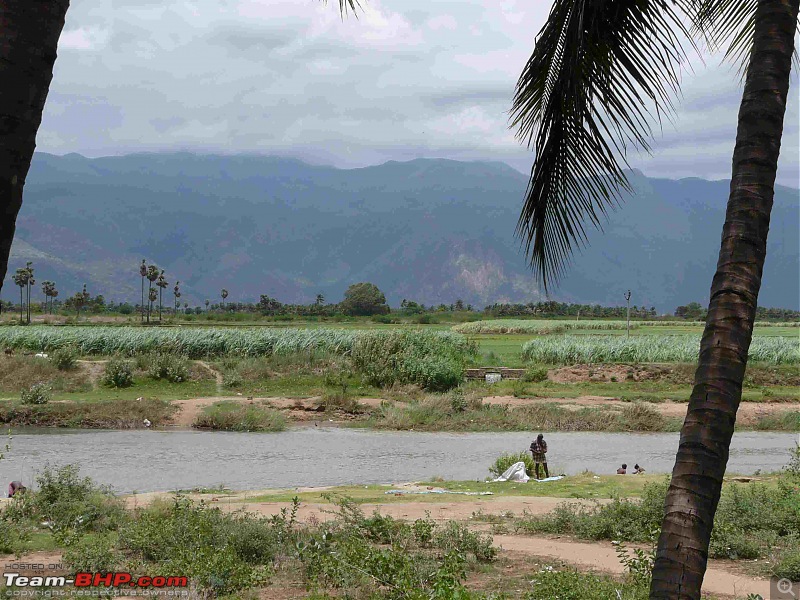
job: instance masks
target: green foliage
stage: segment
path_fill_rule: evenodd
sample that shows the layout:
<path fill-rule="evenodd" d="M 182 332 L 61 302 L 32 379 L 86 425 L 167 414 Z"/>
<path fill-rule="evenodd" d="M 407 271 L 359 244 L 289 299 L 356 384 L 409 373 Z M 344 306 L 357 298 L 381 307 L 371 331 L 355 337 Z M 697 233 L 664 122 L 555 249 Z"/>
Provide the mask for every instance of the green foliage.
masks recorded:
<path fill-rule="evenodd" d="M 547 364 L 601 363 L 623 363 L 696 362 L 699 353 L 700 337 L 686 335 L 664 336 L 639 336 L 627 338 L 620 336 L 592 336 L 566 335 L 559 337 L 538 338 L 523 344 L 522 356 L 524 360 Z M 796 338 L 774 337 L 753 337 L 749 351 L 749 361 L 780 365 L 800 363 L 800 341 Z"/>
<path fill-rule="evenodd" d="M 649 596 L 649 585 L 633 581 L 619 581 L 607 576 L 590 573 L 580 572 L 572 569 L 561 571 L 555 570 L 551 567 L 545 567 L 532 577 L 532 588 L 527 600 L 551 600 L 555 598 L 562 600 L 585 600 L 590 598 L 594 600 L 646 600 Z"/>
<path fill-rule="evenodd" d="M 286 421 L 283 415 L 277 410 L 264 406 L 250 404 L 244 405 L 234 402 L 225 401 L 215 403 L 199 414 L 193 424 L 195 428 L 231 431 L 260 432 L 274 432 L 283 431 L 286 427 Z"/>
<path fill-rule="evenodd" d="M 52 530 L 54 538 L 61 543 L 69 544 L 88 531 L 101 532 L 114 530 L 126 518 L 122 502 L 113 496 L 109 489 L 97 485 L 89 478 L 79 478 L 79 469 L 72 464 L 53 469 L 47 465 L 36 478 L 38 491 L 29 490 L 7 508 L 7 517 L 13 521 L 20 523 L 28 519 L 38 523 L 44 522 Z"/>
<path fill-rule="evenodd" d="M 421 331 L 399 331 L 395 332 L 377 332 L 372 335 L 357 337 L 350 354 L 354 368 L 361 372 L 369 384 L 385 387 L 395 384 L 413 383 L 431 391 L 443 391 L 457 386 L 461 383 L 467 357 L 476 355 L 477 349 L 475 344 L 458 335 Z"/>
<path fill-rule="evenodd" d="M 29 530 L 21 524 L 7 519 L 5 515 L 0 514 L 0 554 L 21 554 L 24 550 L 24 544 L 29 538 Z"/>
<path fill-rule="evenodd" d="M 532 319 L 528 320 L 520 319 L 496 319 L 470 322 L 454 326 L 451 330 L 465 334 L 527 334 L 542 335 L 560 333 L 571 330 L 626 330 L 626 321 L 577 321 Z M 639 326 L 635 323 L 631 323 L 632 330 Z"/>
<path fill-rule="evenodd" d="M 521 453 L 511 454 L 504 453 L 497 458 L 493 464 L 489 467 L 489 471 L 494 477 L 498 477 L 508 469 L 509 467 L 518 462 L 524 462 L 527 474 L 530 475 L 534 473 L 534 465 L 531 454 L 527 452 L 519 452 Z"/>
<path fill-rule="evenodd" d="M 171 504 L 160 503 L 138 512 L 130 522 L 120 530 L 119 541 L 122 550 L 149 565 L 148 572 L 154 570 L 160 574 L 179 573 L 188 577 L 198 588 L 220 595 L 229 594 L 262 583 L 267 572 L 260 566 L 270 562 L 278 542 L 277 531 L 264 519 L 246 518 L 241 515 L 225 515 L 218 509 L 195 503 L 178 495 Z"/>
<path fill-rule="evenodd" d="M 792 581 L 800 581 L 800 543 L 800 539 L 796 539 L 794 545 L 789 547 L 778 555 L 776 564 L 773 566 L 772 573 L 775 577 L 782 578 L 786 578 Z"/>
<path fill-rule="evenodd" d="M 353 315 L 372 315 L 385 314 L 389 312 L 389 308 L 386 304 L 386 299 L 383 293 L 374 284 L 366 282 L 361 282 L 349 286 L 344 295 L 344 299 L 339 308 L 346 314 Z"/>
<path fill-rule="evenodd" d="M 149 357 L 149 364 L 147 370 L 147 375 L 153 379 L 161 379 L 173 383 L 179 383 L 188 380 L 189 367 L 188 362 L 184 357 L 172 354 L 164 353 L 155 353 Z"/>
<path fill-rule="evenodd" d="M 47 404 L 52 397 L 52 389 L 48 384 L 39 382 L 32 385 L 26 390 L 23 390 L 21 394 L 21 403 L 27 405 L 38 405 Z"/>
<path fill-rule="evenodd" d="M 100 380 L 102 384 L 108 387 L 121 388 L 130 387 L 133 383 L 133 373 L 129 362 L 118 358 L 113 358 L 106 363 Z"/>
<path fill-rule="evenodd" d="M 533 382 L 537 383 L 545 381 L 548 379 L 548 370 L 546 367 L 538 366 L 534 366 L 527 369 L 523 377 L 523 381 L 529 382 Z"/>
<path fill-rule="evenodd" d="M 49 355 L 49 359 L 56 368 L 62 371 L 70 370 L 75 367 L 78 356 L 77 350 L 70 346 L 66 346 L 55 350 Z"/>
<path fill-rule="evenodd" d="M 75 572 L 107 572 L 115 570 L 122 562 L 123 558 L 115 548 L 116 536 L 110 532 L 101 534 L 89 534 L 82 537 L 67 547 L 62 557 L 64 562 Z"/>

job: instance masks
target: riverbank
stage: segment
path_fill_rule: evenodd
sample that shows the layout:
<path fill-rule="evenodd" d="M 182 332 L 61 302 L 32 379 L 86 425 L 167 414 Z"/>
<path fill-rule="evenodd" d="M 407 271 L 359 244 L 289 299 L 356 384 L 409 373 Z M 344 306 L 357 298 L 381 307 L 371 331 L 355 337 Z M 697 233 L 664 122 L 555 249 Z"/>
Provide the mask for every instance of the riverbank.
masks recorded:
<path fill-rule="evenodd" d="M 537 519 L 544 522 L 569 499 L 569 505 L 589 511 L 619 503 L 619 498 L 639 498 L 665 479 L 661 476 L 597 476 L 588 473 L 553 482 L 479 484 L 467 481 L 444 481 L 368 486 L 305 488 L 240 492 L 220 488 L 111 497 L 98 493 L 74 475 L 50 475 L 47 497 L 59 498 L 61 482 L 74 478 L 70 491 L 72 503 L 87 504 L 84 513 L 99 516 L 80 528 L 63 532 L 72 541 L 66 546 L 60 528 L 40 530 L 36 517 L 42 509 L 35 494 L 8 521 L 18 538 L 6 540 L 6 549 L 16 544 L 17 555 L 0 555 L 0 563 L 20 571 L 15 565 L 60 565 L 64 574 L 79 569 L 132 570 L 140 575 L 180 566 L 194 588 L 269 599 L 305 598 L 310 592 L 368 594 L 382 587 L 382 581 L 411 581 L 415 590 L 442 589 L 445 581 L 465 599 L 476 600 L 492 597 L 550 599 L 548 589 L 585 598 L 587 590 L 621 590 L 627 599 L 646 599 L 647 582 L 631 573 L 620 560 L 618 547 L 609 540 L 591 542 L 574 535 L 531 534 L 529 523 Z M 707 598 L 743 598 L 749 594 L 769 595 L 768 569 L 750 560 L 710 559 L 703 587 Z M 777 491 L 780 478 L 773 476 L 743 483 L 726 480 L 723 496 L 747 497 L 754 485 Z M 219 577 L 214 563 L 208 560 L 211 555 L 225 557 L 226 575 Z M 26 575 L 55 575 L 47 568 L 22 567 Z M 470 496 L 476 485 L 490 486 L 493 496 Z M 183 536 L 184 526 L 194 524 L 190 538 Z M 630 506 L 648 506 L 648 498 Z"/>

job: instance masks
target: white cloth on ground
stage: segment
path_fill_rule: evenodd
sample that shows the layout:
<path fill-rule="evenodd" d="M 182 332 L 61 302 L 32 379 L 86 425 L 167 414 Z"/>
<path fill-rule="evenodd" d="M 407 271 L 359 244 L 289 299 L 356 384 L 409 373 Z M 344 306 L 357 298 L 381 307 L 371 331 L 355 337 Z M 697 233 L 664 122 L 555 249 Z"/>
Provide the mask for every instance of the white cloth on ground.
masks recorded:
<path fill-rule="evenodd" d="M 525 464 L 524 462 L 517 462 L 512 465 L 499 477 L 493 480 L 493 482 L 498 482 L 513 481 L 526 483 L 530 479 L 526 473 Z"/>

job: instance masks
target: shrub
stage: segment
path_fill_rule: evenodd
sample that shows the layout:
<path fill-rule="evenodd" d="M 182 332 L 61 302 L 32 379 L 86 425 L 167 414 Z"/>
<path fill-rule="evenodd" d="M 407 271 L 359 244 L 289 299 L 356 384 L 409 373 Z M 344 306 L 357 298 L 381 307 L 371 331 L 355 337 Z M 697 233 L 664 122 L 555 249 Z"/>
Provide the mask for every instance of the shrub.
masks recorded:
<path fill-rule="evenodd" d="M 533 576 L 531 590 L 528 600 L 551 600 L 555 598 L 562 600 L 584 600 L 590 598 L 594 600 L 646 600 L 649 596 L 649 585 L 634 581 L 618 581 L 608 576 L 581 572 L 571 569 L 563 571 L 557 571 L 550 567 L 545 567 Z"/>
<path fill-rule="evenodd" d="M 47 383 L 35 383 L 21 393 L 21 400 L 22 404 L 31 405 L 38 405 L 47 404 L 50 400 L 52 396 L 52 389 Z"/>
<path fill-rule="evenodd" d="M 78 355 L 77 351 L 72 346 L 67 346 L 55 350 L 49 355 L 49 359 L 57 369 L 64 371 L 74 369 Z"/>
<path fill-rule="evenodd" d="M 187 380 L 189 369 L 188 362 L 184 357 L 172 354 L 164 353 L 156 353 L 151 357 L 147 372 L 148 376 L 154 379 L 161 379 L 173 383 L 179 383 Z"/>
<path fill-rule="evenodd" d="M 115 548 L 115 539 L 113 534 L 96 534 L 83 536 L 74 543 L 68 546 L 63 556 L 63 560 L 74 572 L 99 572 L 103 573 L 113 571 L 122 560 L 121 556 Z"/>
<path fill-rule="evenodd" d="M 498 457 L 495 461 L 489 468 L 489 472 L 496 477 L 498 477 L 514 464 L 518 462 L 525 462 L 526 473 L 530 475 L 534 473 L 534 465 L 532 455 L 526 452 L 522 452 L 514 454 L 507 454 L 505 453 Z"/>
<path fill-rule="evenodd" d="M 542 382 L 548 380 L 548 371 L 546 367 L 539 366 L 535 366 L 527 369 L 523 377 L 523 381 L 530 382 Z"/>
<path fill-rule="evenodd" d="M 114 497 L 109 489 L 97 485 L 89 478 L 80 478 L 78 466 L 67 465 L 54 469 L 47 465 L 37 477 L 38 491 L 28 490 L 10 509 L 9 517 L 18 521 L 28 518 L 40 522 L 46 522 L 53 533 L 54 538 L 60 543 L 68 544 L 88 531 L 100 532 L 114 530 L 125 518 L 124 508 L 120 500 Z"/>
<path fill-rule="evenodd" d="M 287 425 L 285 419 L 279 411 L 268 407 L 253 405 L 242 405 L 236 402 L 224 401 L 215 403 L 197 416 L 192 426 L 196 428 L 230 431 L 263 432 L 272 432 L 283 431 Z"/>
<path fill-rule="evenodd" d="M 115 358 L 108 361 L 105 366 L 101 378 L 101 382 L 108 387 L 121 388 L 130 387 L 133 383 L 133 376 L 130 364 L 126 361 Z"/>
<path fill-rule="evenodd" d="M 488 562 L 495 559 L 497 552 L 496 548 L 492 545 L 493 541 L 491 536 L 471 531 L 467 525 L 450 520 L 448 523 L 436 529 L 433 538 L 433 545 L 446 553 L 455 552 L 472 554 L 479 562 Z"/>
<path fill-rule="evenodd" d="M 27 529 L 16 523 L 0 518 L 0 554 L 21 554 L 24 549 L 24 543 L 28 540 L 29 536 Z"/>
<path fill-rule="evenodd" d="M 792 581 L 800 581 L 800 551 L 795 543 L 794 547 L 791 547 L 778 555 L 777 560 L 772 569 L 772 574 L 777 577 L 782 578 L 786 578 Z"/>
<path fill-rule="evenodd" d="M 275 537 L 263 521 L 240 522 L 237 516 L 225 515 L 218 509 L 195 503 L 179 495 L 170 503 L 159 503 L 139 512 L 120 532 L 120 546 L 136 558 L 149 563 L 158 563 L 159 571 L 178 573 L 185 576 L 202 590 L 209 590 L 215 595 L 225 595 L 262 583 L 261 570 L 247 560 L 258 562 L 268 560 L 270 553 L 258 538 Z M 237 534 L 244 539 L 234 540 Z"/>

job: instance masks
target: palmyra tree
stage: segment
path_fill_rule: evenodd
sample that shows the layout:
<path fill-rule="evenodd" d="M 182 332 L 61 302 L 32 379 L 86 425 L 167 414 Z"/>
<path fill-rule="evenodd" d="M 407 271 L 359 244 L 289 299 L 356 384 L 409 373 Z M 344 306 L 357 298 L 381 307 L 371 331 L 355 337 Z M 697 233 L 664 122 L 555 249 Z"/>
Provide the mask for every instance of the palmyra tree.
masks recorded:
<path fill-rule="evenodd" d="M 27 286 L 28 276 L 26 270 L 23 268 L 21 268 L 16 270 L 16 271 L 12 278 L 15 284 L 19 286 L 20 290 L 20 324 L 23 324 L 24 296 L 24 291 Z"/>
<path fill-rule="evenodd" d="M 77 292 L 73 297 L 73 301 L 75 305 L 77 314 L 76 320 L 80 319 L 80 314 L 81 308 L 89 302 L 90 296 L 87 290 L 86 284 L 83 284 L 83 288 L 81 292 Z"/>
<path fill-rule="evenodd" d="M 726 56 L 742 62 L 745 78 L 733 159 L 731 186 L 717 269 L 712 282 L 709 308 L 692 392 L 665 506 L 665 513 L 651 582 L 651 598 L 698 599 L 707 562 L 709 543 L 736 418 L 751 339 L 766 249 L 800 0 L 555 0 L 547 21 L 537 37 L 534 51 L 518 80 L 512 111 L 512 123 L 536 153 L 518 228 L 534 267 L 546 287 L 563 273 L 574 245 L 585 241 L 584 220 L 598 226 L 601 216 L 631 188 L 624 172 L 626 144 L 646 149 L 651 136 L 652 112 L 668 112 L 679 89 L 679 67 L 685 56 L 681 40 L 706 40 L 712 49 L 727 45 Z"/>
<path fill-rule="evenodd" d="M 42 282 L 42 291 L 45 296 L 45 310 L 48 314 L 52 314 L 52 304 L 51 300 L 55 289 L 55 283 L 51 281 L 47 280 L 47 281 Z"/>
<path fill-rule="evenodd" d="M 164 270 L 161 270 L 156 282 L 159 289 L 159 323 L 162 319 L 162 294 L 164 289 L 169 286 L 164 276 Z"/>
<path fill-rule="evenodd" d="M 139 272 L 141 280 L 141 305 L 140 309 L 141 313 L 141 321 L 144 321 L 145 317 L 145 286 L 144 282 L 147 276 L 148 271 L 145 259 L 143 259 L 139 267 Z"/>
<path fill-rule="evenodd" d="M 222 309 L 224 312 L 225 304 L 225 300 L 228 296 L 229 295 L 228 290 L 223 288 L 220 293 L 222 300 Z"/>
<path fill-rule="evenodd" d="M 150 318 L 152 311 L 153 304 L 157 298 L 152 297 L 152 286 L 157 280 L 160 274 L 159 268 L 154 265 L 151 265 L 147 267 L 146 279 L 150 282 L 150 292 L 148 293 L 147 316 L 147 323 L 150 323 Z"/>
<path fill-rule="evenodd" d="M 179 303 L 180 305 L 179 299 L 181 296 L 179 284 L 180 284 L 180 281 L 176 281 L 176 283 L 173 289 L 174 299 L 174 314 L 177 315 L 178 311 Z"/>

